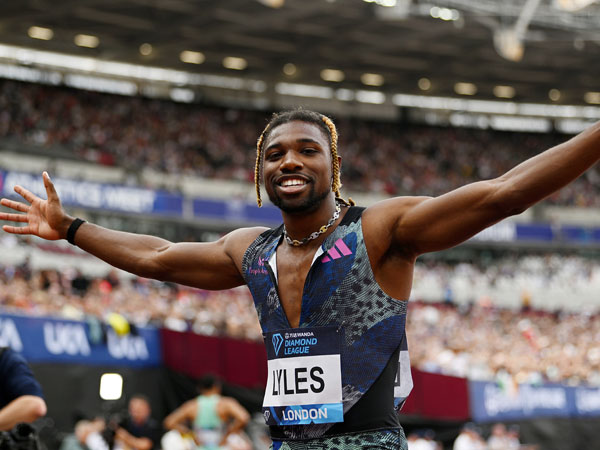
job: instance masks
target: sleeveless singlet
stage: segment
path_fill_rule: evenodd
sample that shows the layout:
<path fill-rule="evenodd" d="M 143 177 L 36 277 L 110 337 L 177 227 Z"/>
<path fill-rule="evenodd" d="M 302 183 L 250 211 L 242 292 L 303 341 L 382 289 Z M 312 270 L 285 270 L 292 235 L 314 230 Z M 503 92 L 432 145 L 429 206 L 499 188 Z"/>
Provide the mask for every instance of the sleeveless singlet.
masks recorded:
<path fill-rule="evenodd" d="M 406 302 L 394 299 L 384 293 L 375 280 L 368 257 L 361 227 L 361 216 L 364 208 L 351 207 L 338 226 L 325 240 L 317 252 L 307 276 L 303 292 L 299 328 L 292 328 L 279 300 L 276 270 L 276 249 L 282 239 L 283 226 L 263 232 L 246 250 L 242 264 L 244 278 L 252 294 L 265 339 L 269 363 L 269 376 L 263 409 L 273 439 L 300 440 L 363 431 L 400 428 L 396 411 L 402 405 L 412 387 L 405 333 Z"/>
<path fill-rule="evenodd" d="M 202 443 L 201 449 L 216 449 L 223 435 L 222 424 L 216 410 L 220 397 L 219 395 L 202 395 L 197 397 L 197 413 L 194 422 L 194 431 Z"/>

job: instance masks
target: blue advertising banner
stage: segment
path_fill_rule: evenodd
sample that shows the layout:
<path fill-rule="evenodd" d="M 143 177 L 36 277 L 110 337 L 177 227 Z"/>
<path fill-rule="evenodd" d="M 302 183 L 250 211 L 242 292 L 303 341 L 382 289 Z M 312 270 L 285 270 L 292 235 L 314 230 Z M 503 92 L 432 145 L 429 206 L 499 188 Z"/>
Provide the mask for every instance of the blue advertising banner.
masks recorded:
<path fill-rule="evenodd" d="M 22 354 L 29 362 L 39 363 L 44 362 L 71 363 L 90 365 L 106 365 L 136 367 L 148 367 L 159 366 L 162 362 L 159 330 L 153 328 L 137 328 L 137 333 L 119 336 L 109 327 L 107 331 L 105 340 L 91 339 L 89 323 L 41 317 L 32 317 L 7 314 L 0 314 L 0 346 L 7 346 Z"/>
<path fill-rule="evenodd" d="M 260 209 L 256 204 L 251 204 L 235 199 L 227 202 L 219 200 L 202 199 L 198 198 L 193 200 L 193 209 L 195 217 L 207 218 L 227 221 L 237 223 L 254 223 L 273 226 L 282 222 L 282 218 L 279 209 L 271 205 L 264 205 Z"/>
<path fill-rule="evenodd" d="M 574 399 L 573 401 L 575 410 L 577 416 L 591 416 L 600 417 L 600 388 L 576 387 L 578 388 L 572 388 Z"/>
<path fill-rule="evenodd" d="M 580 226 L 560 225 L 538 224 L 528 224 L 516 223 L 509 221 L 503 221 L 488 228 L 475 235 L 472 239 L 477 241 L 498 242 L 535 242 L 539 243 L 548 242 L 567 242 L 581 244 L 600 244 L 600 228 L 585 228 Z"/>
<path fill-rule="evenodd" d="M 168 192 L 142 188 L 57 178 L 53 180 L 63 204 L 87 208 L 105 210 L 178 217 L 184 217 L 184 203 L 189 202 L 194 217 L 201 219 L 218 220 L 238 225 L 243 224 L 259 224 L 267 226 L 276 226 L 282 222 L 280 210 L 272 205 L 266 204 L 260 209 L 252 202 L 234 198 L 226 201 L 217 199 L 197 198 L 185 198 L 181 195 Z M 503 221 L 488 228 L 472 238 L 481 241 L 510 242 L 568 242 L 582 244 L 600 244 L 600 228 L 586 228 L 578 226 L 539 224 L 525 224 Z M 13 187 L 18 184 L 44 198 L 46 194 L 40 175 L 9 171 L 0 171 L 0 196 L 16 197 Z"/>
<path fill-rule="evenodd" d="M 542 224 L 516 224 L 516 240 L 527 241 L 544 241 L 548 242 L 553 240 L 555 238 L 553 230 L 550 225 Z"/>
<path fill-rule="evenodd" d="M 563 417 L 600 416 L 600 388 L 580 387 L 572 387 L 560 385 L 520 385 L 515 389 L 506 389 L 493 382 L 470 381 L 469 386 L 471 414 L 474 420 L 479 422 L 492 421 L 505 421 L 544 417 Z"/>
<path fill-rule="evenodd" d="M 172 194 L 167 192 L 141 188 L 56 178 L 53 181 L 62 203 L 66 205 L 73 205 L 87 208 L 139 213 L 182 216 L 183 211 L 183 199 L 182 195 Z M 3 173 L 4 182 L 0 191 L 3 196 L 15 196 L 14 185 L 20 185 L 31 191 L 42 198 L 47 198 L 40 174 L 36 175 L 12 171 Z"/>

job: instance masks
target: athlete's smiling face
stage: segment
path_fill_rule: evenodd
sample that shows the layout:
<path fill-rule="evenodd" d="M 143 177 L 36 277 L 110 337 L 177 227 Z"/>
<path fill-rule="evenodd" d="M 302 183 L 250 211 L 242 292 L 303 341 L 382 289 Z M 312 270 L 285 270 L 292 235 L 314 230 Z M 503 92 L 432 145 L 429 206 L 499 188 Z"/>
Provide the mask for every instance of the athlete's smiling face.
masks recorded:
<path fill-rule="evenodd" d="M 329 138 L 318 125 L 301 121 L 292 121 L 273 128 L 264 144 L 263 167 L 263 177 L 266 190 L 271 201 L 284 212 L 289 213 L 311 212 L 317 209 L 325 198 L 331 193 L 332 179 L 332 168 Z"/>

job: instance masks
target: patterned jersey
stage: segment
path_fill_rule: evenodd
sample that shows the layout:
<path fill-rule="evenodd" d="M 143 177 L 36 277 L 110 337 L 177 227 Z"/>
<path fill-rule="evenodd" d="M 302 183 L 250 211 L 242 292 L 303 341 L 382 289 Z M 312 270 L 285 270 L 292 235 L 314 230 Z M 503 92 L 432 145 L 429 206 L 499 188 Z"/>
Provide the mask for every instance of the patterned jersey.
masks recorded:
<path fill-rule="evenodd" d="M 384 293 L 375 280 L 364 241 L 361 224 L 361 216 L 364 208 L 351 207 L 335 230 L 327 237 L 317 252 L 307 276 L 303 292 L 299 328 L 294 331 L 312 327 L 329 327 L 343 330 L 340 347 L 342 398 L 344 416 L 364 396 L 389 364 L 394 365 L 395 384 L 388 392 L 394 392 L 396 408 L 401 406 L 412 387 L 405 333 L 406 307 L 407 302 L 394 299 Z M 278 295 L 276 267 L 273 261 L 277 247 L 283 236 L 283 226 L 263 232 L 246 250 L 242 264 L 244 278 L 253 296 L 260 323 L 264 334 L 292 329 L 284 311 Z M 312 423 L 304 425 L 289 425 L 278 427 L 281 435 L 289 439 L 308 439 L 322 436 L 335 424 L 327 423 Z"/>

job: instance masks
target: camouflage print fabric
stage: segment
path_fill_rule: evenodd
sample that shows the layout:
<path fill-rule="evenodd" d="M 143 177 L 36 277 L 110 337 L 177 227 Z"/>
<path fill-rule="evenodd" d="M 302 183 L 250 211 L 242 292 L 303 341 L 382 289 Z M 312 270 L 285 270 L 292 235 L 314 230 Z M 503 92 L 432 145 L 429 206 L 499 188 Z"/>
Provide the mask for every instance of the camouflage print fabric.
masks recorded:
<path fill-rule="evenodd" d="M 274 441 L 270 448 L 273 450 L 377 450 L 408 450 L 408 445 L 405 436 L 401 428 L 397 430 L 383 430 L 319 438 L 303 441 Z"/>
<path fill-rule="evenodd" d="M 332 327 L 343 331 L 341 354 L 343 407 L 344 415 L 366 393 L 385 368 L 393 355 L 400 349 L 399 375 L 400 385 L 412 387 L 405 333 L 406 307 L 406 299 L 393 299 L 382 290 L 376 281 L 372 270 L 363 237 L 361 216 L 363 208 L 351 207 L 335 230 L 326 238 L 318 252 L 306 278 L 302 301 L 299 329 L 306 327 Z M 242 263 L 243 274 L 254 300 L 263 333 L 275 332 L 291 328 L 280 301 L 275 277 L 269 263 L 282 237 L 283 226 L 262 233 L 246 250 Z M 328 423 L 302 425 L 287 425 L 280 428 L 286 439 L 293 440 L 311 439 L 323 436 L 333 424 Z M 395 405 L 401 405 L 410 388 L 400 396 Z"/>

